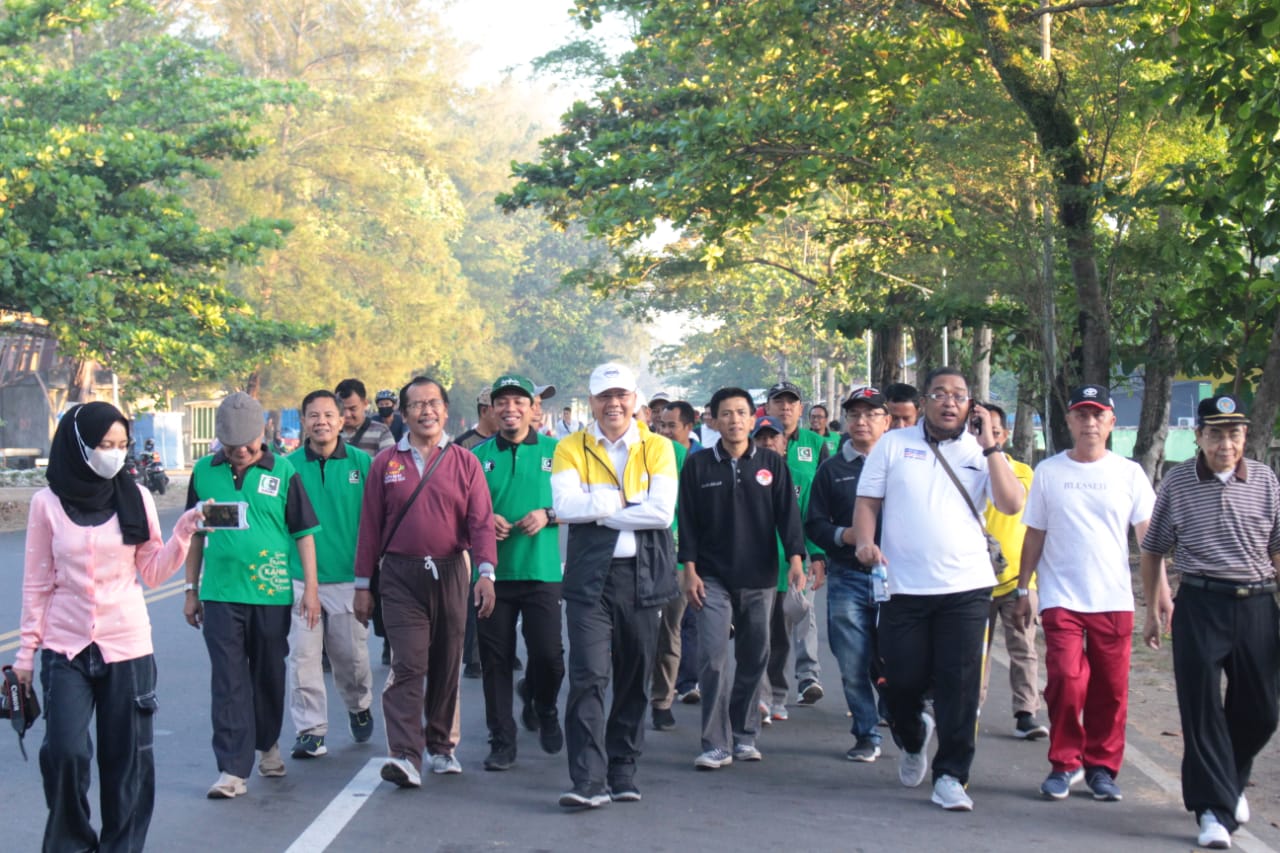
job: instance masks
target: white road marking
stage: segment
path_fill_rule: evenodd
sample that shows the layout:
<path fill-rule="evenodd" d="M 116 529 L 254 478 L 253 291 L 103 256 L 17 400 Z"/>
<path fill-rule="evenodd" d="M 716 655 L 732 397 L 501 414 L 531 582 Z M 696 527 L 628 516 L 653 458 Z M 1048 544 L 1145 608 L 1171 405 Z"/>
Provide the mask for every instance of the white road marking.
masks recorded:
<path fill-rule="evenodd" d="M 1126 741 L 1124 755 L 1125 762 L 1131 765 L 1146 776 L 1174 800 L 1181 804 L 1181 784 L 1179 779 L 1166 771 L 1155 761 L 1131 743 Z M 1254 836 L 1245 827 L 1240 827 L 1232 835 L 1233 846 L 1250 853 L 1277 853 L 1273 849 Z M 989 656 L 1008 670 L 1010 663 L 1006 650 L 1001 647 L 992 646 Z M 1187 813 L 1187 835 L 1191 834 L 1195 831 L 1194 815 Z"/>
<path fill-rule="evenodd" d="M 287 849 L 284 853 L 322 853 L 336 838 L 382 782 L 380 774 L 385 757 L 378 757 L 369 760 L 338 795 L 333 798 L 325 808 L 306 829 Z"/>

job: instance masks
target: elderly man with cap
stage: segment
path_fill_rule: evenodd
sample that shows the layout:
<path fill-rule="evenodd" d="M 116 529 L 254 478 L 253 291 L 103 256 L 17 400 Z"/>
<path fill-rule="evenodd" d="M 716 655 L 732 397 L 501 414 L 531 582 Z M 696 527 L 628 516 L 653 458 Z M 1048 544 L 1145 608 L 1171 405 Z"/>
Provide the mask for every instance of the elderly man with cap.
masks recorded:
<path fill-rule="evenodd" d="M 887 429 L 889 418 L 884 395 L 875 387 L 854 388 L 842 407 L 849 439 L 836 454 L 821 465 L 814 482 L 804 527 L 810 539 L 822 546 L 829 559 L 826 570 L 828 635 L 831 649 L 839 665 L 845 699 L 852 718 L 851 731 L 856 743 L 844 754 L 849 761 L 872 763 L 880 756 L 879 718 L 873 680 L 879 602 L 874 593 L 870 567 L 857 560 L 852 522 L 858 482 L 867 456 Z"/>
<path fill-rule="evenodd" d="M 679 509 L 680 523 L 679 560 L 684 564 L 683 582 L 689 605 L 695 608 L 699 641 L 699 682 L 702 695 L 702 751 L 693 762 L 698 770 L 715 770 L 738 761 L 759 761 L 762 756 L 755 743 L 761 719 L 756 711 L 757 696 L 770 658 L 770 624 L 776 596 L 779 540 L 788 562 L 788 582 L 803 591 L 804 581 L 802 562 L 805 545 L 798 507 L 785 457 L 751 440 L 767 431 L 783 433 L 784 426 L 772 416 L 754 420 L 752 398 L 746 390 L 730 387 L 715 392 L 711 404 L 722 439 L 713 447 L 688 457 L 681 475 Z M 728 647 L 733 627 L 735 669 L 731 685 L 728 676 Z"/>
<path fill-rule="evenodd" d="M 463 448 L 471 450 L 497 433 L 499 426 L 497 414 L 493 409 L 491 403 L 491 388 L 486 387 L 477 395 L 476 403 L 477 420 L 475 426 L 456 436 L 454 443 Z"/>
<path fill-rule="evenodd" d="M 497 437 L 475 448 L 493 501 L 498 553 L 495 587 L 496 601 L 492 615 L 478 622 L 479 649 L 483 670 L 483 688 L 491 750 L 484 762 L 485 770 L 502 771 L 514 765 L 517 751 L 516 726 L 513 716 L 513 663 L 516 658 L 516 620 L 522 617 L 523 634 L 529 657 L 527 676 L 519 687 L 525 704 L 522 716 L 526 727 L 539 731 L 543 750 L 554 755 L 564 746 L 556 704 L 564 673 L 563 650 L 561 639 L 561 568 L 551 489 L 551 468 L 557 441 L 532 429 L 534 385 L 524 376 L 510 374 L 497 378 L 492 387 L 491 401 L 501 423 Z"/>
<path fill-rule="evenodd" d="M 1052 769 L 1040 787 L 1043 797 L 1066 799 L 1073 784 L 1083 778 L 1096 801 L 1118 801 L 1123 797 L 1116 781 L 1123 760 L 1134 600 L 1130 580 L 1128 536 L 1132 526 L 1140 543 L 1146 532 L 1156 496 L 1140 465 L 1108 450 L 1106 444 L 1116 422 L 1108 387 L 1086 384 L 1071 391 L 1066 418 L 1074 446 L 1042 462 L 1037 468 L 1021 520 L 1026 528 L 1017 587 L 1019 617 L 1027 627 L 1034 621 L 1028 592 L 1031 576 L 1037 575 L 1047 677 L 1045 696 L 1050 722 L 1048 758 Z"/>
<path fill-rule="evenodd" d="M 573 787 L 559 798 L 561 806 L 595 808 L 613 801 L 637 801 L 641 797 L 634 778 L 642 746 L 648 680 L 656 653 L 659 608 L 677 592 L 672 524 L 678 488 L 675 454 L 671 443 L 634 418 L 637 402 L 635 374 L 626 366 L 608 362 L 592 371 L 588 384 L 594 424 L 558 443 L 552 465 L 553 508 L 560 523 L 569 525 L 562 594 L 565 601 L 569 644 L 569 690 L 565 716 L 568 761 Z M 613 701 L 606 719 L 604 702 L 612 672 Z"/>
<path fill-rule="evenodd" d="M 1231 833 L 1250 818 L 1245 792 L 1254 760 L 1275 732 L 1280 711 L 1280 620 L 1274 598 L 1280 554 L 1280 485 L 1268 465 L 1243 457 L 1250 421 L 1235 397 L 1224 394 L 1201 401 L 1197 411 L 1197 457 L 1170 470 L 1161 484 L 1146 536 L 1142 540 L 1142 577 L 1147 605 L 1144 636 L 1149 647 L 1159 648 L 1161 631 L 1172 621 L 1173 665 L 1184 743 L 1181 778 L 1184 806 L 1198 817 L 1200 845 L 1214 850 L 1231 848 Z M 1174 608 L 1165 574 L 1163 557 L 1170 552 L 1181 579 Z M 1221 687 L 1226 676 L 1225 703 Z"/>
<path fill-rule="evenodd" d="M 321 618 L 314 536 L 320 526 L 297 471 L 286 458 L 274 455 L 263 443 L 264 411 L 258 401 L 241 391 L 224 398 L 216 412 L 215 433 L 222 449 L 197 461 L 189 481 L 187 507 L 206 501 L 244 505 L 242 525 L 210 529 L 193 539 L 187 558 L 184 613 L 189 624 L 202 629 L 210 660 L 213 747 L 220 775 L 207 794 L 211 799 L 228 799 L 244 794 L 256 749 L 260 754 L 258 772 L 265 777 L 285 776 L 286 770 L 277 744 L 283 721 L 291 609 L 296 607 L 309 629 Z M 302 576 L 302 596 L 296 601 L 290 573 L 291 552 L 295 550 Z"/>
<path fill-rule="evenodd" d="M 831 446 L 814 431 L 799 426 L 803 408 L 801 390 L 792 383 L 782 380 L 767 391 L 766 413 L 782 422 L 787 442 L 786 457 L 799 504 L 802 520 L 807 511 L 812 483 L 820 464 L 831 455 Z M 781 630 L 782 613 L 774 614 L 773 655 L 781 655 L 782 661 L 770 661 L 771 680 L 774 694 L 772 712 L 774 719 L 786 719 L 785 704 L 788 688 L 785 675 L 792 645 L 795 650 L 795 673 L 799 705 L 812 705 L 823 697 L 824 691 L 820 681 L 821 671 L 818 659 L 818 640 L 815 611 L 811 606 L 806 616 L 790 632 Z M 810 571 L 817 574 L 806 595 L 812 603 L 813 592 L 822 585 L 821 576 L 825 569 L 825 554 L 820 546 L 808 540 L 807 549 Z M 780 566 L 778 590 L 784 593 L 787 587 L 785 573 Z"/>

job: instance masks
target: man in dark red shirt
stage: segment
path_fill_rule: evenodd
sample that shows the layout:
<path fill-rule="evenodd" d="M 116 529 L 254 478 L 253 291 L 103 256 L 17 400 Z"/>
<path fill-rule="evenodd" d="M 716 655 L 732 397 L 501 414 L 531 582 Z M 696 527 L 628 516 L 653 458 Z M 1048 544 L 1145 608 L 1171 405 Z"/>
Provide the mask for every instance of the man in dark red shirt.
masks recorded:
<path fill-rule="evenodd" d="M 490 494 L 476 456 L 452 446 L 444 429 L 448 416 L 447 395 L 441 384 L 419 376 L 402 388 L 398 399 L 408 430 L 393 450 L 379 454 L 370 467 L 362 511 L 356 562 L 355 613 L 366 623 L 374 602 L 367 586 L 377 567 L 384 623 L 392 651 L 392 676 L 382 695 L 389 755 L 381 777 L 403 787 L 419 787 L 423 746 L 427 749 L 433 773 L 461 773 L 451 733 L 457 702 L 470 573 L 465 555 L 469 549 L 479 569 L 474 597 L 480 618 L 487 617 L 494 607 L 495 528 Z"/>

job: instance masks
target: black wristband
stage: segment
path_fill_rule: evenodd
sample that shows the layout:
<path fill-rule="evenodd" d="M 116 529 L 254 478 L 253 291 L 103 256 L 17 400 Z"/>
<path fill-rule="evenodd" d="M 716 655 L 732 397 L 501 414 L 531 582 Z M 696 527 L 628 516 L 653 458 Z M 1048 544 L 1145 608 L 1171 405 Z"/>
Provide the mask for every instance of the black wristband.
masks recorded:
<path fill-rule="evenodd" d="M 985 457 L 988 457 L 997 452 L 1001 449 L 999 445 L 994 445 L 991 447 L 987 448 L 982 451 L 982 455 Z"/>

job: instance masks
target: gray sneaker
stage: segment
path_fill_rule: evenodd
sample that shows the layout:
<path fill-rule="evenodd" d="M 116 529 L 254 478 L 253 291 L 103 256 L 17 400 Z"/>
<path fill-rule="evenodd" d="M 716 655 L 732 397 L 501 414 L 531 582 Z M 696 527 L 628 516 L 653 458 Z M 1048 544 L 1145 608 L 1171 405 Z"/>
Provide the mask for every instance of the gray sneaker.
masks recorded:
<path fill-rule="evenodd" d="M 907 787 L 918 787 L 925 779 L 929 771 L 928 751 L 929 745 L 934 733 L 935 725 L 934 719 L 928 713 L 922 713 L 921 717 L 925 727 L 925 734 L 919 751 L 914 753 L 904 752 L 900 755 L 899 774 L 901 784 Z"/>
<path fill-rule="evenodd" d="M 933 787 L 932 802 L 949 811 L 973 811 L 973 802 L 958 779 L 949 775 L 944 774 L 939 777 Z"/>
<path fill-rule="evenodd" d="M 762 761 L 762 754 L 753 744 L 747 744 L 739 743 L 734 745 L 733 750 L 733 759 L 736 761 Z"/>

